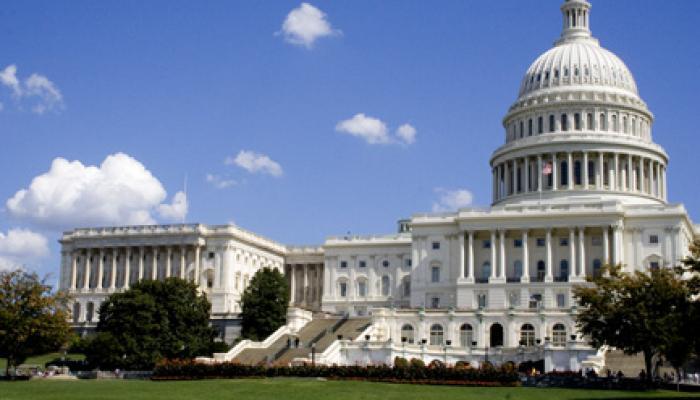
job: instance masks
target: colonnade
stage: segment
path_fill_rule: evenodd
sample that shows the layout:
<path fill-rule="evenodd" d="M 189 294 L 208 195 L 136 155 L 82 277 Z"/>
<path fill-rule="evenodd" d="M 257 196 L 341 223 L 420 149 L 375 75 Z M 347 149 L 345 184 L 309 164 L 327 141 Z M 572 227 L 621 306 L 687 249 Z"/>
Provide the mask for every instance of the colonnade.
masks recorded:
<path fill-rule="evenodd" d="M 290 278 L 290 306 L 299 305 L 304 307 L 319 306 L 320 308 L 323 289 L 323 264 L 287 264 Z M 302 274 L 302 281 L 300 288 L 296 275 L 300 270 Z"/>
<path fill-rule="evenodd" d="M 70 276 L 69 289 L 74 290 L 113 290 L 117 288 L 129 288 L 130 283 L 144 279 L 162 279 L 177 276 L 183 279 L 193 279 L 195 284 L 199 284 L 201 261 L 201 245 L 177 245 L 175 246 L 142 246 L 83 248 L 63 253 L 64 265 L 70 265 Z M 180 257 L 176 274 L 173 261 L 176 253 Z M 193 258 L 194 265 L 192 273 L 187 274 L 188 263 Z M 95 279 L 90 275 L 94 272 L 98 273 Z"/>
<path fill-rule="evenodd" d="M 622 262 L 623 246 L 623 229 L 621 224 L 615 224 L 611 226 L 558 228 L 541 228 L 539 232 L 544 231 L 544 259 L 545 267 L 544 276 L 540 276 L 530 263 L 531 259 L 531 230 L 509 231 L 504 230 L 476 231 L 469 231 L 459 236 L 460 255 L 459 264 L 459 280 L 466 283 L 517 282 L 527 283 L 533 281 L 554 282 L 554 269 L 553 250 L 555 235 L 560 239 L 565 238 L 568 242 L 568 273 L 567 280 L 585 280 L 587 273 L 587 266 L 591 258 L 586 256 L 587 242 L 588 235 L 599 235 L 603 249 L 602 265 L 610 263 L 617 264 Z M 484 276 L 476 271 L 476 237 L 485 233 L 488 237 L 488 247 L 490 255 L 488 260 L 490 267 L 489 276 Z M 522 263 L 521 267 L 520 276 L 508 276 L 507 270 L 509 255 L 514 253 L 507 249 L 511 240 L 514 245 L 515 240 L 519 240 L 519 248 L 513 256 L 513 261 L 518 260 Z M 541 238 L 535 238 L 534 244 Z"/>
<path fill-rule="evenodd" d="M 667 196 L 666 183 L 666 164 L 658 160 L 629 153 L 609 152 L 585 152 L 556 152 L 513 158 L 499 163 L 492 168 L 493 196 L 494 202 L 512 195 L 534 193 L 546 191 L 586 190 L 605 190 L 641 194 L 665 200 Z"/>

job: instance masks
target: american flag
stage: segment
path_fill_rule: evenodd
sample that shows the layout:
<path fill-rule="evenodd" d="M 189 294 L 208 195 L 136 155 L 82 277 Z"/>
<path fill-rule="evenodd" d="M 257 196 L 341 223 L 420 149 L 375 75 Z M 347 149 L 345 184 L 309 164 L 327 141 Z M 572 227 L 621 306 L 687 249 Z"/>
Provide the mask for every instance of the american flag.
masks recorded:
<path fill-rule="evenodd" d="M 552 174 L 552 163 L 548 162 L 544 164 L 543 167 L 542 171 L 543 175 L 548 175 Z"/>

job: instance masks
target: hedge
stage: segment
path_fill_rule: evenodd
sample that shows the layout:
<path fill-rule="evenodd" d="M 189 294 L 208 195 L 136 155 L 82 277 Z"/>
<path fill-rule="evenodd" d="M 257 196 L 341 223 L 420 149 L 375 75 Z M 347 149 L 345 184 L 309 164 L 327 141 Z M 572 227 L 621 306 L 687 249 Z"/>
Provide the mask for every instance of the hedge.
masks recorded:
<path fill-rule="evenodd" d="M 246 365 L 231 362 L 211 364 L 198 363 L 191 360 L 167 360 L 156 365 L 151 379 L 158 380 L 183 380 L 229 378 L 305 377 L 321 377 L 330 379 L 349 380 L 367 380 L 372 381 L 461 385 L 480 386 L 513 386 L 519 384 L 519 378 L 517 372 L 512 370 L 488 368 L 476 369 L 465 367 L 447 367 L 443 365 L 420 366 L 415 363 L 391 367 L 384 365 L 356 366 L 314 366 L 310 365 L 292 366 L 278 366 Z"/>

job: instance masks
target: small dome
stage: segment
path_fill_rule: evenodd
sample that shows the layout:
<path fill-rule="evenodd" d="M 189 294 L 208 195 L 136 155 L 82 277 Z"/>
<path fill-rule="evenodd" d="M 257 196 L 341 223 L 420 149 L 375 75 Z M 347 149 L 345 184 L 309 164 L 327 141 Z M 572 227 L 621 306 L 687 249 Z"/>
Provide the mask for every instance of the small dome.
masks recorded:
<path fill-rule="evenodd" d="M 638 97 L 637 86 L 631 73 L 623 61 L 611 52 L 599 46 L 596 42 L 588 40 L 573 40 L 560 43 L 537 58 L 529 68 L 522 82 L 519 94 L 520 98 L 542 89 L 549 89 L 560 88 L 570 90 L 579 87 L 602 87 L 630 93 Z"/>

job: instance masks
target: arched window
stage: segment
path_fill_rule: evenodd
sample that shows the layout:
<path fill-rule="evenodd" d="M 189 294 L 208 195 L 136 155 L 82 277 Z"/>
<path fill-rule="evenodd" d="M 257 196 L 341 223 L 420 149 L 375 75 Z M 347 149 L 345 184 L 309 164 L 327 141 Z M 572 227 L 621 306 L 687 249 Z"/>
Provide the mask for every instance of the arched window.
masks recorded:
<path fill-rule="evenodd" d="M 502 325 L 498 323 L 493 323 L 490 328 L 490 347 L 496 347 L 503 346 L 503 340 L 504 334 Z"/>
<path fill-rule="evenodd" d="M 409 324 L 404 324 L 401 329 L 401 338 L 402 342 L 410 344 L 414 344 L 415 341 L 414 336 L 414 331 L 413 327 Z"/>
<path fill-rule="evenodd" d="M 460 328 L 460 343 L 461 347 L 467 348 L 472 346 L 473 338 L 473 329 L 471 325 L 465 322 Z"/>
<path fill-rule="evenodd" d="M 561 117 L 561 131 L 568 131 L 568 119 L 566 114 L 562 114 Z"/>
<path fill-rule="evenodd" d="M 554 115 L 550 115 L 549 118 L 549 132 L 554 132 L 555 130 L 555 117 Z"/>
<path fill-rule="evenodd" d="M 381 292 L 383 296 L 389 296 L 390 292 L 390 280 L 389 276 L 385 275 L 381 277 Z"/>
<path fill-rule="evenodd" d="M 535 344 L 535 330 L 532 324 L 527 323 L 521 326 L 520 335 L 520 345 L 528 347 L 533 347 Z"/>
<path fill-rule="evenodd" d="M 563 258 L 560 262 L 559 281 L 567 281 L 569 273 L 569 265 L 568 260 L 564 259 Z"/>
<path fill-rule="evenodd" d="M 524 125 L 523 121 L 520 121 L 519 126 L 519 137 L 522 138 L 523 138 L 524 134 Z"/>
<path fill-rule="evenodd" d="M 590 185 L 595 184 L 596 168 L 596 163 L 593 161 L 588 161 L 588 184 Z"/>
<path fill-rule="evenodd" d="M 607 122 L 606 115 L 603 113 L 601 113 L 600 116 L 599 124 L 601 132 L 602 131 L 607 131 Z"/>
<path fill-rule="evenodd" d="M 568 162 L 566 161 L 561 161 L 560 164 L 560 186 L 562 187 L 568 185 Z"/>
<path fill-rule="evenodd" d="M 367 295 L 367 283 L 365 279 L 361 279 L 357 281 L 357 295 L 360 297 L 366 297 Z"/>
<path fill-rule="evenodd" d="M 577 185 L 581 185 L 582 183 L 582 166 L 580 161 L 575 161 L 574 164 L 574 184 Z"/>
<path fill-rule="evenodd" d="M 439 283 L 440 281 L 440 266 L 438 265 L 435 265 L 431 266 L 431 282 L 434 283 Z"/>
<path fill-rule="evenodd" d="M 593 276 L 595 277 L 599 277 L 602 266 L 602 264 L 601 260 L 597 259 L 596 258 L 593 262 Z"/>
<path fill-rule="evenodd" d="M 86 319 L 88 322 L 92 322 L 94 317 L 94 303 L 92 302 L 88 302 L 86 308 Z"/>
<path fill-rule="evenodd" d="M 542 259 L 537 262 L 537 280 L 539 281 L 543 281 L 546 273 L 546 268 L 545 263 Z"/>
<path fill-rule="evenodd" d="M 430 329 L 430 345 L 437 346 L 442 345 L 443 343 L 444 336 L 443 327 L 439 324 L 433 324 Z"/>
<path fill-rule="evenodd" d="M 78 323 L 80 319 L 81 306 L 80 303 L 76 302 L 73 305 L 73 313 L 72 318 L 74 323 Z"/>
<path fill-rule="evenodd" d="M 562 324 L 555 324 L 552 330 L 552 346 L 562 347 L 566 345 L 566 327 Z"/>
<path fill-rule="evenodd" d="M 347 297 L 348 293 L 348 285 L 347 281 L 343 280 L 340 280 L 338 283 L 338 289 L 340 297 Z"/>

